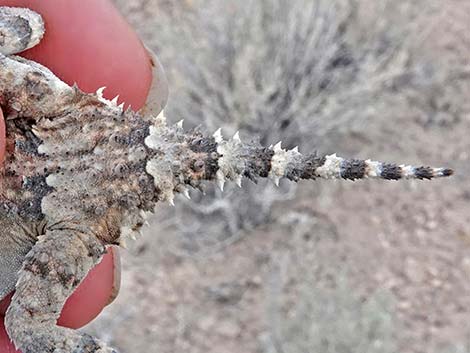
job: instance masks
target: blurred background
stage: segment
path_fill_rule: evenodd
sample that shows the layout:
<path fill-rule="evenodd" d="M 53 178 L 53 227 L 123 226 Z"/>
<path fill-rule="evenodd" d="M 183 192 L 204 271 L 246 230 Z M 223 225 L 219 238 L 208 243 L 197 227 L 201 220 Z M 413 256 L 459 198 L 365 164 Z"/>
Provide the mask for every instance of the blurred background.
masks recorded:
<path fill-rule="evenodd" d="M 300 151 L 313 151 L 387 161 L 453 167 L 458 173 L 451 179 L 428 182 L 326 181 L 291 183 L 283 181 L 279 189 L 264 180 L 255 185 L 246 179 L 242 190 L 231 184 L 223 194 L 208 185 L 205 197 L 193 190 L 191 202 L 179 197 L 174 208 L 160 205 L 142 239 L 123 252 L 122 288 L 119 298 L 87 329 L 124 352 L 201 353 L 470 353 L 470 344 L 470 126 L 470 1 L 462 0 L 114 0 L 118 8 L 163 63 L 169 79 L 170 99 L 166 112 L 170 122 L 185 118 L 185 128 L 200 125 L 212 132 L 221 126 L 226 137 L 239 130 L 243 140 L 258 137 L 266 146 L 282 140 L 285 147 L 300 146 Z"/>

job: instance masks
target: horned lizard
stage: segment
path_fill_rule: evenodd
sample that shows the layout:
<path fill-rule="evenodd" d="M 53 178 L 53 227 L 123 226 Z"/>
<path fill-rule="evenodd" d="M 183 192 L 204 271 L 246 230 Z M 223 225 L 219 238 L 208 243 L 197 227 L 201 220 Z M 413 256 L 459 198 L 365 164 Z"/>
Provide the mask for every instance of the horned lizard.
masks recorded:
<path fill-rule="evenodd" d="M 220 130 L 209 136 L 197 130 L 184 131 L 181 122 L 170 126 L 162 113 L 156 117 L 142 115 L 104 98 L 101 89 L 90 95 L 63 82 L 43 65 L 13 55 L 37 44 L 43 36 L 44 28 L 41 16 L 28 9 L 0 7 L 0 103 L 6 116 L 7 148 L 10 152 L 1 170 L 0 195 L 0 299 L 16 289 L 5 319 L 7 331 L 17 348 L 24 353 L 49 352 L 116 352 L 104 343 L 88 335 L 57 326 L 56 322 L 64 303 L 92 267 L 98 263 L 109 245 L 120 244 L 141 228 L 147 215 L 159 201 L 174 202 L 175 193 L 188 194 L 188 187 L 199 188 L 203 181 L 216 181 L 221 189 L 228 179 L 240 185 L 242 178 L 270 178 L 277 184 L 282 177 L 295 182 L 301 179 L 346 179 L 377 178 L 390 180 L 407 179 L 427 179 L 450 176 L 453 170 L 442 168 L 417 167 L 354 159 L 344 159 L 335 155 L 301 154 L 297 148 L 286 150 L 279 144 L 265 148 L 257 142 L 243 142 L 238 133 L 229 139 L 224 139 Z"/>

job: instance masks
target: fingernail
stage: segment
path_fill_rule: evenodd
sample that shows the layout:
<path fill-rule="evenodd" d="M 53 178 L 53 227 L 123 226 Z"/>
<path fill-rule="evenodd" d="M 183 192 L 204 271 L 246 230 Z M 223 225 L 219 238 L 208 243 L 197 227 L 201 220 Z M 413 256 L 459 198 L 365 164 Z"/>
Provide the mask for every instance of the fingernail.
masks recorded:
<path fill-rule="evenodd" d="M 152 81 L 147 100 L 141 111 L 145 115 L 157 116 L 163 109 L 167 103 L 169 91 L 168 90 L 168 84 L 166 76 L 163 67 L 157 57 L 155 53 L 147 46 L 143 44 L 148 53 L 151 64 L 152 70 Z"/>
<path fill-rule="evenodd" d="M 119 249 L 117 247 L 113 247 L 109 250 L 111 250 L 113 259 L 113 284 L 110 296 L 107 305 L 110 305 L 117 297 L 119 293 L 121 286 L 121 261 Z"/>

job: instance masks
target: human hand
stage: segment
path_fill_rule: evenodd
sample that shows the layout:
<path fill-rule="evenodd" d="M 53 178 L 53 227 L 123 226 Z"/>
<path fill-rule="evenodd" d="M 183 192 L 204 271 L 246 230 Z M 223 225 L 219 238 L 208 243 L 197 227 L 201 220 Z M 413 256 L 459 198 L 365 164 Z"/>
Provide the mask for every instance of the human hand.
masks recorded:
<path fill-rule="evenodd" d="M 161 107 L 166 101 L 167 88 L 163 73 L 158 63 L 152 62 L 147 51 L 130 27 L 120 15 L 109 0 L 83 0 L 79 1 L 59 0 L 0 0 L 0 6 L 28 7 L 43 15 L 46 26 L 46 34 L 39 45 L 21 54 L 25 57 L 38 62 L 48 67 L 60 78 L 69 84 L 77 83 L 78 87 L 85 92 L 93 92 L 101 86 L 106 86 L 104 96 L 109 99 L 119 94 L 121 100 L 137 109 L 144 106 L 151 87 L 159 93 L 157 99 Z M 81 327 L 97 316 L 101 311 L 116 295 L 119 287 L 119 255 L 116 249 L 110 249 L 101 263 L 94 268 L 66 303 L 59 320 L 60 325 L 73 328 Z M 8 306 L 10 297 L 0 302 L 0 353 L 16 352 L 4 330 L 3 316 Z M 0 110 L 0 162 L 5 157 L 5 131 L 3 118 Z"/>

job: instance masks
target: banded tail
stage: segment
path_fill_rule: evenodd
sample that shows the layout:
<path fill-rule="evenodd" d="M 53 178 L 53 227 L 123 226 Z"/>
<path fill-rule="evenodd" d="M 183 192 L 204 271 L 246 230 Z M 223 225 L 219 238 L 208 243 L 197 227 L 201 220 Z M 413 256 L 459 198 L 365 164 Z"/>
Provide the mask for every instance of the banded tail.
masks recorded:
<path fill-rule="evenodd" d="M 158 199 L 173 202 L 175 192 L 180 192 L 189 197 L 187 186 L 199 187 L 201 180 L 215 180 L 222 190 L 226 181 L 230 180 L 236 182 L 240 187 L 243 176 L 255 181 L 259 178 L 270 178 L 277 186 L 282 177 L 296 182 L 302 179 L 341 179 L 354 180 L 368 178 L 376 178 L 388 180 L 411 179 L 429 179 L 452 176 L 453 170 L 446 168 L 419 167 L 378 162 L 369 160 L 346 159 L 333 155 L 321 156 L 316 153 L 302 155 L 297 148 L 289 150 L 282 149 L 280 142 L 274 146 L 264 147 L 255 142 L 243 142 L 237 132 L 231 139 L 225 140 L 220 129 L 208 137 L 196 130 L 183 132 L 182 121 L 174 125 L 167 125 L 165 117 L 161 113 L 150 128 L 150 133 L 145 140 L 146 146 L 155 151 L 153 158 L 149 159 L 146 168 L 147 172 L 153 176 L 156 188 L 160 193 Z"/>
<path fill-rule="evenodd" d="M 338 178 L 353 180 L 367 178 L 376 178 L 388 180 L 411 179 L 430 179 L 442 177 L 447 177 L 453 175 L 453 170 L 446 168 L 436 168 L 420 166 L 419 167 L 408 165 L 398 165 L 391 163 L 386 163 L 370 160 L 346 159 L 333 155 L 324 156 L 324 164 L 315 170 L 318 177 L 327 179 Z"/>
<path fill-rule="evenodd" d="M 411 179 L 430 179 L 449 176 L 453 175 L 453 170 L 446 168 L 419 167 L 407 165 L 399 165 L 369 160 L 339 158 L 336 154 L 320 156 L 316 153 L 303 155 L 299 152 L 297 147 L 291 150 L 286 150 L 281 147 L 281 142 L 268 148 L 255 148 L 243 144 L 237 133 L 230 141 L 224 141 L 219 130 L 213 135 L 218 145 L 217 151 L 221 154 L 218 164 L 220 168 L 217 174 L 219 185 L 224 178 L 234 179 L 233 165 L 238 159 L 246 161 L 244 168 L 237 174 L 251 177 L 256 176 L 258 170 L 263 170 L 265 175 L 268 170 L 268 176 L 278 185 L 280 179 L 285 178 L 294 181 L 302 179 L 341 179 L 354 180 L 368 178 L 375 178 L 388 180 Z M 251 149 L 252 153 L 245 153 Z M 253 168 L 256 164 L 257 168 Z"/>

